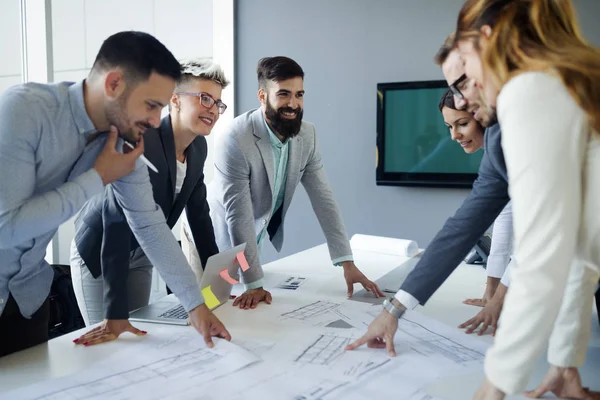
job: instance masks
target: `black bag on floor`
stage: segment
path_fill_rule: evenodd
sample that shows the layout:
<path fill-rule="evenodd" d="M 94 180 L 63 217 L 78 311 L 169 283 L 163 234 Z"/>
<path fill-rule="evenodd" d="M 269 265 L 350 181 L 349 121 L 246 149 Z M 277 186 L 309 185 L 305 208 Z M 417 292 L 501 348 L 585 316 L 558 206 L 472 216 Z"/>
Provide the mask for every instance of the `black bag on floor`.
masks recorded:
<path fill-rule="evenodd" d="M 70 267 L 65 265 L 52 265 L 54 272 L 54 277 L 50 292 L 49 301 L 50 312 L 49 321 L 49 338 L 51 339 L 62 335 L 85 327 L 84 321 L 79 310 L 73 288 L 70 272 Z"/>

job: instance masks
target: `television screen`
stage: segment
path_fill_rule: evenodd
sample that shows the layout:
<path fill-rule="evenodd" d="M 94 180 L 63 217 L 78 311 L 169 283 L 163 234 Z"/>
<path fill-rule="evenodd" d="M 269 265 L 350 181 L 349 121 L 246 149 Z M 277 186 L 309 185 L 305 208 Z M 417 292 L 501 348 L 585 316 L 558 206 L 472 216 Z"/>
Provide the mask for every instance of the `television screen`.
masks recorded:
<path fill-rule="evenodd" d="M 476 178 L 483 151 L 479 150 L 473 154 L 466 154 L 460 145 L 451 139 L 449 130 L 445 124 L 439 108 L 440 100 L 447 89 L 447 83 L 443 81 L 384 83 L 378 84 L 377 103 L 377 162 L 376 179 L 378 185 L 450 187 L 470 187 Z"/>

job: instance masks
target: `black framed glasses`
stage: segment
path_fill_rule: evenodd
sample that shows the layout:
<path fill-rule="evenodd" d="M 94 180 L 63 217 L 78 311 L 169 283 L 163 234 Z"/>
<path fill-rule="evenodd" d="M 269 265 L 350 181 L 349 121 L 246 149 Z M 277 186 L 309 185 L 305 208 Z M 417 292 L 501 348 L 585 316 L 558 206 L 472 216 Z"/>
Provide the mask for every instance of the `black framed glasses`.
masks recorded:
<path fill-rule="evenodd" d="M 177 92 L 174 94 L 183 95 L 188 95 L 198 97 L 201 105 L 208 109 L 212 108 L 216 104 L 219 114 L 223 114 L 227 109 L 227 105 L 220 100 L 215 100 L 210 94 L 202 92 Z"/>
<path fill-rule="evenodd" d="M 452 92 L 454 96 L 458 97 L 459 99 L 464 100 L 464 96 L 461 91 L 461 89 L 464 89 L 464 83 L 466 82 L 467 78 L 466 74 L 461 75 L 456 81 L 449 86 L 450 91 Z"/>

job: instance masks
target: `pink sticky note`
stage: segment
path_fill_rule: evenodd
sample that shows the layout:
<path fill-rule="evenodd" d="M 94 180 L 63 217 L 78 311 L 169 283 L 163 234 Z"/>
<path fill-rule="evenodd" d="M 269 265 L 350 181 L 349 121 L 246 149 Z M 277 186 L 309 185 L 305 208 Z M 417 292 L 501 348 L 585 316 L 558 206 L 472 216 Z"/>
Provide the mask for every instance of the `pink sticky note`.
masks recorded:
<path fill-rule="evenodd" d="M 236 257 L 239 264 L 242 270 L 242 271 L 246 271 L 250 268 L 246 259 L 243 251 L 242 251 L 238 253 Z"/>
<path fill-rule="evenodd" d="M 238 281 L 230 277 L 229 272 L 228 274 L 228 269 L 222 269 L 224 270 L 220 271 L 220 275 L 224 280 L 233 285 L 240 283 Z"/>

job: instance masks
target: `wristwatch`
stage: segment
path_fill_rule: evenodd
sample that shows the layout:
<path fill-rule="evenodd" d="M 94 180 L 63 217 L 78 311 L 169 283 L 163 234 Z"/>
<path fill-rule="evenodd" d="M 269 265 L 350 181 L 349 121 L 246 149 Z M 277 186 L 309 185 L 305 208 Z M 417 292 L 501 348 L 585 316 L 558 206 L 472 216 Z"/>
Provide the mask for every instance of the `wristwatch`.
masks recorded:
<path fill-rule="evenodd" d="M 402 310 L 397 307 L 388 299 L 386 299 L 383 303 L 383 308 L 393 316 L 397 318 L 398 319 L 400 319 L 405 312 L 405 310 Z"/>

